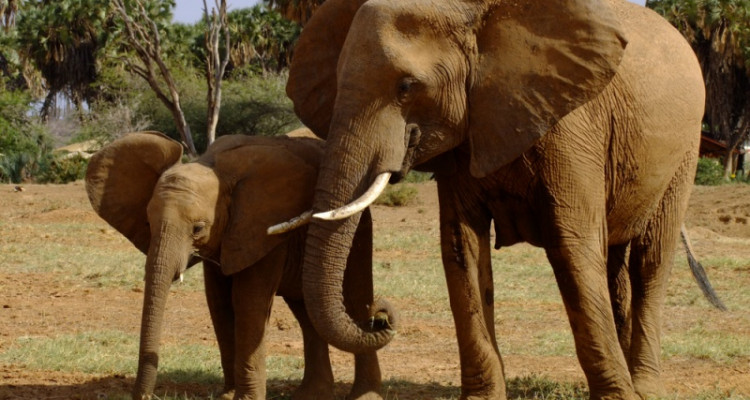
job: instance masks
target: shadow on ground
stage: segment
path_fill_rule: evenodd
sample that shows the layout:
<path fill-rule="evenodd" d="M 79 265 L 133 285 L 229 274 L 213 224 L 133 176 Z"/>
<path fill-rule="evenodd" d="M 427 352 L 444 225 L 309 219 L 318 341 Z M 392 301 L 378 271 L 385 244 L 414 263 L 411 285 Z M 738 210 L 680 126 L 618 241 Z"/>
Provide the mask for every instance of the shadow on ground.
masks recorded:
<path fill-rule="evenodd" d="M 22 385 L 0 385 L 0 400 L 36 399 L 111 400 L 129 399 L 134 380 L 132 376 L 116 375 L 97 377 L 84 382 L 71 384 L 59 384 L 52 378 L 49 383 Z M 192 370 L 176 370 L 160 374 L 155 392 L 155 399 L 185 400 L 216 399 L 222 388 L 223 382 L 221 375 Z M 508 382 L 508 399 L 562 398 L 567 399 L 586 399 L 588 395 L 584 385 L 559 383 L 540 377 L 511 378 Z M 387 400 L 456 399 L 460 396 L 460 388 L 456 386 L 448 386 L 437 383 L 417 383 L 401 380 L 388 380 L 383 382 L 382 396 Z M 267 382 L 267 399 L 282 400 L 290 400 L 293 392 L 300 385 L 300 380 L 286 380 L 272 379 Z M 344 383 L 337 383 L 335 389 L 336 399 L 344 399 L 351 385 Z"/>
<path fill-rule="evenodd" d="M 51 379 L 49 383 L 22 385 L 0 385 L 0 400 L 44 399 L 89 400 L 130 399 L 130 392 L 134 383 L 134 377 L 119 374 L 94 378 L 85 382 L 70 384 L 60 384 Z M 155 399 L 176 399 L 183 400 L 216 399 L 222 388 L 222 378 L 218 375 L 205 373 L 201 374 L 189 370 L 185 371 L 172 371 L 166 374 L 160 374 L 155 391 Z M 384 381 L 383 386 L 383 394 L 385 399 L 414 399 L 457 398 L 460 392 L 459 388 L 435 384 L 417 384 L 405 381 Z M 267 382 L 267 399 L 288 400 L 299 385 L 300 380 L 286 380 L 272 379 Z M 335 387 L 336 399 L 343 399 L 352 385 L 345 383 L 337 383 Z M 184 380 L 187 375 L 193 378 L 189 384 Z"/>

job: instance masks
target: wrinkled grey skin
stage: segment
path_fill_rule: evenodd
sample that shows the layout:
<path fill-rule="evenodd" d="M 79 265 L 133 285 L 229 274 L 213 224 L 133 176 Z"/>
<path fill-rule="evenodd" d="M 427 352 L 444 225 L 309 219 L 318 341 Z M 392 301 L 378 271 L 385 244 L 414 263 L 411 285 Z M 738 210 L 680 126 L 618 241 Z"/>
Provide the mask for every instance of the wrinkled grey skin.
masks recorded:
<path fill-rule="evenodd" d="M 494 221 L 496 249 L 523 241 L 544 248 L 554 271 L 574 335 L 577 353 L 593 399 L 631 399 L 662 393 L 659 356 L 662 309 L 674 249 L 694 177 L 705 92 L 700 69 L 691 48 L 674 28 L 653 12 L 622 0 L 516 1 L 398 0 L 327 0 L 307 24 L 296 47 L 287 90 L 302 121 L 327 141 L 312 208 L 316 213 L 335 209 L 360 196 L 380 173 L 393 172 L 395 181 L 413 168 L 433 171 L 438 182 L 442 254 L 461 359 L 462 399 L 501 399 L 506 398 L 503 367 L 494 332 L 494 290 L 490 260 L 490 229 Z M 354 353 L 383 346 L 393 337 L 391 331 L 364 332 L 344 311 L 339 294 L 346 256 L 359 217 L 336 221 L 313 220 L 308 231 L 303 280 L 306 305 L 317 330 L 328 343 Z"/>
<path fill-rule="evenodd" d="M 274 295 L 282 295 L 303 329 L 305 372 L 301 385 L 293 395 L 293 399 L 328 399 L 333 397 L 333 378 L 327 345 L 314 330 L 305 309 L 301 286 L 301 267 L 306 229 L 302 228 L 279 236 L 266 236 L 266 227 L 280 217 L 289 218 L 309 208 L 322 150 L 319 139 L 223 136 L 210 146 L 205 154 L 194 162 L 181 164 L 181 144 L 155 132 L 127 134 L 106 147 L 90 160 L 86 181 L 89 197 L 96 212 L 147 255 L 139 363 L 133 399 L 151 398 L 155 385 L 159 354 L 159 341 L 170 284 L 190 265 L 203 259 L 206 296 L 219 346 L 225 378 L 224 398 L 247 399 L 266 399 L 265 351 L 264 338 Z M 367 320 L 373 299 L 371 263 L 371 223 L 368 214 L 359 225 L 345 275 L 344 292 L 346 311 L 358 319 Z M 349 396 L 353 399 L 379 399 L 380 373 L 376 352 L 370 351 L 356 355 L 354 384 Z"/>

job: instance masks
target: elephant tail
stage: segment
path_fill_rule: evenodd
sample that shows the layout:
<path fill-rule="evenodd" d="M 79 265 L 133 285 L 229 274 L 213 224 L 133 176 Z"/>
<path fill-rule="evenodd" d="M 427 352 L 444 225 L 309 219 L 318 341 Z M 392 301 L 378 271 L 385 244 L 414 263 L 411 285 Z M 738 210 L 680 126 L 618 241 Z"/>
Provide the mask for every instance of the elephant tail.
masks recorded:
<path fill-rule="evenodd" d="M 684 223 L 681 227 L 680 232 L 681 238 L 687 254 L 688 263 L 692 273 L 701 290 L 706 298 L 713 306 L 722 311 L 727 311 L 726 307 L 718 296 L 710 282 L 704 268 L 699 261 L 695 258 L 691 243 Z"/>

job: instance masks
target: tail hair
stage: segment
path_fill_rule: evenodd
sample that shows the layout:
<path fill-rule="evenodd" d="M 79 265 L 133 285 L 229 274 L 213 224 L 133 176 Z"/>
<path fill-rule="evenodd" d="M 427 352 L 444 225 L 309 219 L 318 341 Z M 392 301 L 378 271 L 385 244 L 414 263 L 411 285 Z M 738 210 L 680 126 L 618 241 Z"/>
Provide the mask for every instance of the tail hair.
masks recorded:
<path fill-rule="evenodd" d="M 693 276 L 698 284 L 699 287 L 708 301 L 716 308 L 722 311 L 726 311 L 727 308 L 718 296 L 709 280 L 705 270 L 699 261 L 695 258 L 691 243 L 684 224 L 680 228 L 680 235 L 687 254 L 688 263 Z"/>

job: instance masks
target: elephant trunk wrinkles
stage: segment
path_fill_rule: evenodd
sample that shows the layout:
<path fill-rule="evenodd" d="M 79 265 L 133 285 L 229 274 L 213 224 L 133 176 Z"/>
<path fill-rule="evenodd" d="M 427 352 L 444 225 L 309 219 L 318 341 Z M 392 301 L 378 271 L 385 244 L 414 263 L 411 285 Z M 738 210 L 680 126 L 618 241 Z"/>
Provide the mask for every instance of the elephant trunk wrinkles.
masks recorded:
<path fill-rule="evenodd" d="M 141 326 L 138 370 L 133 391 L 133 399 L 146 399 L 150 398 L 155 386 L 158 365 L 159 351 L 159 346 L 167 297 L 173 280 L 179 268 L 179 263 L 184 259 L 170 259 L 169 254 L 176 255 L 170 252 L 175 249 L 170 245 L 171 240 L 169 230 L 165 228 L 160 236 L 153 237 L 147 258 L 144 297 Z"/>
<path fill-rule="evenodd" d="M 308 229 L 303 270 L 303 290 L 307 311 L 317 331 L 325 341 L 342 350 L 354 353 L 377 350 L 389 343 L 395 333 L 391 328 L 373 332 L 364 330 L 347 314 L 343 299 L 343 278 L 354 236 L 361 214 L 359 213 L 345 219 L 334 221 L 328 221 L 313 219 Z M 370 183 L 368 179 L 369 163 L 355 160 L 361 151 L 350 151 L 344 146 L 336 146 L 329 137 L 328 150 L 320 169 L 313 207 L 315 212 L 332 210 L 346 204 L 363 193 Z M 361 170 L 354 170 L 345 166 L 358 166 Z"/>

